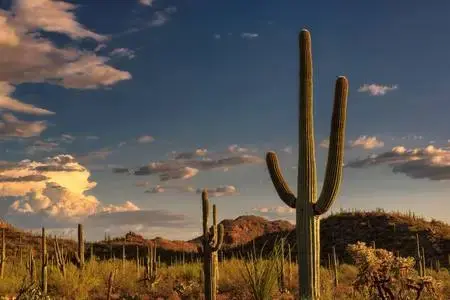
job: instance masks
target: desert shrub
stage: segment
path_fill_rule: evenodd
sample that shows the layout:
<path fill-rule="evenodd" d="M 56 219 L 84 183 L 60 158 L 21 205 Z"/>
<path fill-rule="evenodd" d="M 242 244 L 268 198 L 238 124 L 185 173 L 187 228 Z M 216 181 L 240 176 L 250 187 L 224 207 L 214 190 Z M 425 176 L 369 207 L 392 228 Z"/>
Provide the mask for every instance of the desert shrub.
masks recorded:
<path fill-rule="evenodd" d="M 440 299 L 439 287 L 440 282 L 429 276 L 418 277 L 414 269 L 415 261 L 413 257 L 397 257 L 391 252 L 384 249 L 377 249 L 367 246 L 362 242 L 346 246 L 353 259 L 358 269 L 357 277 L 353 284 L 355 289 L 366 299 L 419 299 L 421 295 L 432 297 L 429 299 Z"/>

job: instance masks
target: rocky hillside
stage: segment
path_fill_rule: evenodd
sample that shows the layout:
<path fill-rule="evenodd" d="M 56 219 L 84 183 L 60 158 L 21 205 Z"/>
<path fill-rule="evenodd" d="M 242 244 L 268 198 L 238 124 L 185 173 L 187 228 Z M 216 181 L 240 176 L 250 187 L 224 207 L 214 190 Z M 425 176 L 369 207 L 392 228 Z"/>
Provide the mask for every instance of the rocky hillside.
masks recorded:
<path fill-rule="evenodd" d="M 434 220 L 430 221 L 417 217 L 412 214 L 391 213 L 379 212 L 347 212 L 329 216 L 321 221 L 321 262 L 326 263 L 334 245 L 337 253 L 342 261 L 351 262 L 346 250 L 346 245 L 360 241 L 368 243 L 375 242 L 376 248 L 383 248 L 398 253 L 402 256 L 415 256 L 416 250 L 416 233 L 418 236 L 421 244 L 424 248 L 428 264 L 439 258 L 441 266 L 449 266 L 450 242 L 450 226 L 446 223 Z M 259 249 L 264 243 L 269 250 L 274 242 L 281 237 L 285 237 L 295 253 L 295 230 L 281 233 L 268 233 L 256 238 L 254 242 Z M 253 241 L 239 247 L 240 251 L 248 251 L 253 248 Z"/>
<path fill-rule="evenodd" d="M 441 266 L 448 266 L 450 250 L 450 225 L 436 220 L 427 221 L 412 214 L 388 213 L 381 211 L 374 212 L 346 212 L 332 215 L 322 220 L 321 225 L 321 234 L 322 262 L 326 263 L 334 245 L 341 261 L 349 261 L 349 257 L 345 249 L 347 244 L 354 243 L 358 241 L 369 243 L 375 242 L 376 247 L 391 250 L 403 256 L 414 256 L 416 249 L 416 233 L 419 237 L 420 243 L 424 248 L 428 264 L 433 260 L 439 259 Z M 233 220 L 229 219 L 220 221 L 225 230 L 223 253 L 226 257 L 239 252 L 252 250 L 254 244 L 258 250 L 265 243 L 265 249 L 270 249 L 274 242 L 281 237 L 286 237 L 292 249 L 294 257 L 296 251 L 294 226 L 286 221 L 270 221 L 264 218 L 256 216 L 241 216 Z M 92 244 L 94 253 L 99 258 L 122 257 L 122 245 L 125 245 L 126 257 L 131 258 L 136 256 L 136 246 L 141 254 L 145 253 L 147 246 L 156 244 L 162 261 L 170 261 L 175 257 L 181 258 L 181 253 L 186 253 L 186 260 L 195 259 L 195 254 L 200 243 L 200 237 L 189 241 L 172 241 L 161 238 L 157 238 L 149 240 L 137 234 L 129 232 L 126 236 Z M 39 237 L 4 224 L 6 228 L 7 249 L 8 255 L 17 255 L 20 250 L 25 251 L 31 247 L 38 251 L 40 247 L 39 242 Z M 75 241 L 61 240 L 64 248 L 71 252 L 75 251 Z M 53 240 L 49 238 L 49 247 L 50 256 L 53 251 Z M 85 251 L 88 257 L 90 252 L 90 243 Z"/>

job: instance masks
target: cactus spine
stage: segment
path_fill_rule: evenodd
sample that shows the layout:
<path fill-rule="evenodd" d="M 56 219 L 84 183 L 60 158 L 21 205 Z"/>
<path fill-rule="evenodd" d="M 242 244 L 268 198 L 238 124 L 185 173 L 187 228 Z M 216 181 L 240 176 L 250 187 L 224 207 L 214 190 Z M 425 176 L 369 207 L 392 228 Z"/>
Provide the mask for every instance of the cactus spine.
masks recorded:
<path fill-rule="evenodd" d="M 43 226 L 42 230 L 41 243 L 41 289 L 44 294 L 47 294 L 47 275 L 48 257 L 46 241 L 46 236 L 45 229 Z"/>
<path fill-rule="evenodd" d="M 334 104 L 332 116 L 329 151 L 325 177 L 322 191 L 317 199 L 317 186 L 313 121 L 313 75 L 310 33 L 306 30 L 302 30 L 299 35 L 300 53 L 299 129 L 298 187 L 297 198 L 291 190 L 281 173 L 277 157 L 274 152 L 267 153 L 266 159 L 269 172 L 275 188 L 280 198 L 291 208 L 296 208 L 296 231 L 298 255 L 299 283 L 299 299 L 320 299 L 320 215 L 328 211 L 337 196 L 342 176 L 345 139 L 345 128 L 348 86 L 348 80 L 342 76 L 336 79 Z"/>
<path fill-rule="evenodd" d="M 216 298 L 217 287 L 216 274 L 214 260 L 214 255 L 221 247 L 223 242 L 223 238 L 224 232 L 222 223 L 217 227 L 217 234 L 215 234 L 215 230 L 213 226 L 210 231 L 210 228 L 208 227 L 209 211 L 209 202 L 208 195 L 206 189 L 202 193 L 202 211 L 203 215 L 202 222 L 203 228 L 202 249 L 201 249 L 203 256 L 203 277 L 205 300 L 215 300 Z"/>
<path fill-rule="evenodd" d="M 6 261 L 6 240 L 5 233 L 6 229 L 4 228 L 2 228 L 1 239 L 1 247 L 0 266 L 0 278 L 3 278 L 4 276 L 4 272 Z"/>

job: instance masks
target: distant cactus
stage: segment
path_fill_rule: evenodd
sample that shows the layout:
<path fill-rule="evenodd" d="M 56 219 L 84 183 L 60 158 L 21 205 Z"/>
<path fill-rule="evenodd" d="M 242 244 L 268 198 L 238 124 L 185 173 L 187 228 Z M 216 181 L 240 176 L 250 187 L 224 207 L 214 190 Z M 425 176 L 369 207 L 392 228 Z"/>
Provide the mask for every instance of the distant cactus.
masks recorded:
<path fill-rule="evenodd" d="M 4 272 L 6 261 L 6 240 L 5 233 L 6 229 L 4 228 L 2 228 L 1 237 L 1 245 L 0 264 L 0 278 L 3 278 L 4 276 Z"/>
<path fill-rule="evenodd" d="M 47 277 L 48 257 L 46 241 L 46 234 L 44 226 L 42 229 L 41 242 L 41 289 L 43 294 L 47 294 L 47 283 L 48 279 Z"/>
<path fill-rule="evenodd" d="M 30 283 L 35 283 L 36 281 L 36 268 L 33 250 L 31 247 L 29 251 L 29 256 L 27 261 L 26 263 L 26 267 L 28 272 L 29 280 L 30 278 Z"/>
<path fill-rule="evenodd" d="M 77 251 L 75 257 L 77 262 L 77 266 L 79 270 L 83 270 L 85 263 L 85 250 L 84 235 L 83 226 L 82 224 L 78 224 L 78 244 Z"/>
<path fill-rule="evenodd" d="M 299 134 L 298 193 L 295 197 L 281 173 L 277 157 L 273 151 L 266 154 L 267 165 L 272 181 L 279 196 L 289 207 L 296 208 L 296 229 L 298 256 L 299 283 L 299 298 L 316 299 L 320 298 L 320 216 L 329 210 L 338 193 L 342 176 L 345 139 L 345 131 L 348 83 L 346 77 L 338 77 L 335 88 L 335 95 L 331 126 L 329 152 L 325 178 L 322 191 L 317 199 L 317 180 L 316 176 L 314 130 L 313 125 L 313 72 L 310 33 L 306 30 L 302 30 L 299 36 L 300 52 Z"/>
<path fill-rule="evenodd" d="M 64 250 L 60 248 L 57 238 L 55 236 L 54 241 L 54 245 L 56 262 L 57 266 L 61 273 L 64 278 L 65 278 L 66 274 L 66 257 L 64 253 Z"/>
<path fill-rule="evenodd" d="M 216 270 L 214 264 L 214 254 L 221 248 L 223 241 L 224 231 L 222 223 L 217 227 L 217 234 L 215 233 L 216 231 L 213 226 L 211 229 L 208 227 L 209 211 L 209 202 L 208 195 L 206 189 L 202 193 L 202 211 L 203 215 L 202 222 L 203 226 L 202 247 L 201 251 L 203 256 L 203 277 L 205 300 L 215 300 L 217 291 Z"/>

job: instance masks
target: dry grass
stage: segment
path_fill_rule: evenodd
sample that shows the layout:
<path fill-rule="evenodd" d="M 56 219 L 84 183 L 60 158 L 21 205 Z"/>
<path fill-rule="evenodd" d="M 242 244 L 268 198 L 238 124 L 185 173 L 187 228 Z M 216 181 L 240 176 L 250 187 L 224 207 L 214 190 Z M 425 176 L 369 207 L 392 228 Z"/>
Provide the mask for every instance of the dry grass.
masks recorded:
<path fill-rule="evenodd" d="M 123 267 L 120 260 L 114 261 L 88 261 L 82 277 L 75 266 L 68 264 L 66 278 L 63 278 L 55 266 L 50 266 L 48 272 L 48 286 L 49 296 L 53 299 L 106 299 L 108 279 L 110 272 L 115 271 L 113 286 L 113 299 L 198 299 L 202 299 L 201 270 L 201 265 L 196 263 L 172 266 L 162 266 L 158 271 L 158 278 L 153 286 L 148 286 L 138 280 L 143 277 L 142 270 L 138 277 L 134 261 L 127 261 Z M 256 280 L 258 274 L 250 272 L 252 265 L 239 259 L 231 259 L 220 263 L 219 292 L 218 299 L 294 299 L 297 291 L 297 266 L 292 263 L 292 277 L 285 276 L 285 282 L 288 292 L 281 294 L 278 290 L 270 277 L 259 276 L 259 285 L 266 285 L 268 289 L 261 289 L 261 297 L 257 298 L 249 280 Z M 361 295 L 353 294 L 352 283 L 356 278 L 358 270 L 355 266 L 344 264 L 339 266 L 339 285 L 335 289 L 333 285 L 333 274 L 326 268 L 321 268 L 322 299 L 326 300 L 355 299 L 362 299 Z M 5 278 L 0 281 L 0 295 L 10 297 L 5 299 L 10 299 L 19 292 L 20 288 L 29 283 L 25 266 L 17 261 L 9 261 L 5 271 Z M 450 299 L 450 274 L 447 269 L 443 269 L 439 272 L 428 270 L 428 274 L 441 281 L 444 299 Z M 264 273 L 264 266 L 272 266 L 273 262 L 256 257 L 254 262 L 260 266 L 260 275 Z M 285 269 L 287 273 L 289 265 L 286 261 Z M 35 262 L 39 270 L 39 261 Z M 37 276 L 39 281 L 39 271 Z M 130 296 L 139 296 L 134 298 Z"/>

